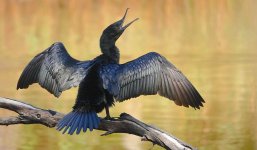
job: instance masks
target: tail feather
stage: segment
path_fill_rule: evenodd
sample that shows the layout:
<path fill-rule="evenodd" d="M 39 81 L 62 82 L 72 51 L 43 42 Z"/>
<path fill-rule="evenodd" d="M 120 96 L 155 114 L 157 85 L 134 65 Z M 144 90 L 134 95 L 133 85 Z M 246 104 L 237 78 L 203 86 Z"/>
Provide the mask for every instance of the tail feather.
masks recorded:
<path fill-rule="evenodd" d="M 83 128 L 83 132 L 86 132 L 87 130 L 88 123 L 87 119 L 88 121 L 88 116 L 86 115 L 84 116 L 85 120 L 84 118 Z"/>
<path fill-rule="evenodd" d="M 93 122 L 91 114 L 91 112 L 89 116 L 88 115 L 89 119 L 89 123 L 88 121 L 89 125 L 89 128 L 91 132 L 93 129 Z"/>
<path fill-rule="evenodd" d="M 95 128 L 95 125 L 97 124 L 94 113 L 91 118 L 93 123 L 93 128 Z"/>
<path fill-rule="evenodd" d="M 97 128 L 100 123 L 100 119 L 98 118 L 96 113 L 95 113 L 93 118 L 94 122 L 94 126 L 95 124 L 94 128 Z"/>
<path fill-rule="evenodd" d="M 94 128 L 98 128 L 100 122 L 100 118 L 97 116 L 96 112 L 90 112 L 84 111 L 74 110 L 68 114 L 61 119 L 57 125 L 57 129 L 58 131 L 62 131 L 63 129 L 63 134 L 67 132 L 67 133 L 71 135 L 76 131 L 76 134 L 79 134 L 83 128 L 83 132 L 86 132 L 88 128 L 91 132 Z"/>
<path fill-rule="evenodd" d="M 76 129 L 76 134 L 79 134 L 82 128 L 83 128 L 84 118 L 85 115 L 81 115 L 81 118 L 79 123 L 78 126 L 77 131 Z"/>
<path fill-rule="evenodd" d="M 78 122 L 80 121 L 81 117 L 81 113 L 78 113 L 77 117 L 73 117 L 75 118 L 74 121 L 73 121 L 71 126 L 68 132 L 68 134 L 72 135 L 74 132 L 78 127 Z"/>
<path fill-rule="evenodd" d="M 70 113 L 68 114 L 61 119 L 58 124 L 57 129 L 58 130 L 59 130 L 65 127 L 67 125 L 65 124 L 69 119 L 67 121 L 67 117 L 68 118 L 74 113 Z"/>
<path fill-rule="evenodd" d="M 62 134 L 66 133 L 67 130 L 72 127 L 73 124 L 75 119 L 76 119 L 79 113 L 70 112 L 72 113 L 71 116 L 70 116 L 65 119 L 66 121 L 64 123 L 64 128 L 66 125 L 66 127 L 62 133 L 64 133 Z M 61 131 L 61 130 L 62 129 L 58 130 Z"/>

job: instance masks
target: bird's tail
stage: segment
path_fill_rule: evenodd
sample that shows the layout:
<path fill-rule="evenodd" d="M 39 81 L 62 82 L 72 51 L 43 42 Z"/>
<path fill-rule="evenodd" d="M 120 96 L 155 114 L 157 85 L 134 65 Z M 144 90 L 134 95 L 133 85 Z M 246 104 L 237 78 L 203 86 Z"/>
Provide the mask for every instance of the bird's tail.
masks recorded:
<path fill-rule="evenodd" d="M 96 112 L 92 111 L 91 112 L 78 110 L 74 109 L 73 111 L 66 115 L 58 122 L 57 126 L 56 126 L 58 131 L 59 131 L 63 130 L 63 134 L 67 132 L 71 135 L 76 131 L 76 134 L 79 134 L 83 128 L 83 132 L 86 132 L 88 128 L 91 132 L 94 128 L 98 128 L 100 122 L 100 118 L 98 117 Z"/>

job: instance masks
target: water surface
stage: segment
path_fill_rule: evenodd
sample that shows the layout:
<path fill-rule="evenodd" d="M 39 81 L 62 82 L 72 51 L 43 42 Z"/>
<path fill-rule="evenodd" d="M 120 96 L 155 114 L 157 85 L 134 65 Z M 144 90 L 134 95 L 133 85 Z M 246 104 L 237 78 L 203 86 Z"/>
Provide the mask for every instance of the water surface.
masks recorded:
<path fill-rule="evenodd" d="M 173 102 L 159 96 L 144 96 L 121 103 L 117 103 L 115 107 L 111 109 L 111 115 L 118 116 L 121 112 L 126 112 L 147 123 L 155 125 L 198 148 L 211 150 L 224 149 L 228 150 L 241 149 L 257 149 L 256 140 L 256 122 L 257 76 L 257 35 L 256 2 L 252 0 L 240 1 L 225 1 L 221 0 L 211 1 L 200 0 L 196 1 L 164 1 L 144 0 L 138 1 L 134 0 L 124 2 L 115 0 L 111 1 L 80 1 L 40 0 L 36 1 L 28 0 L 1 0 L 0 5 L 0 73 L 0 96 L 22 100 L 38 107 L 56 110 L 67 114 L 73 106 L 77 88 L 67 91 L 58 99 L 37 85 L 33 85 L 27 90 L 16 91 L 16 84 L 20 74 L 24 67 L 33 57 L 56 41 L 62 41 L 72 56 L 81 60 L 93 58 L 100 54 L 99 47 L 99 38 L 103 29 L 111 23 L 121 18 L 126 8 L 130 6 L 128 21 L 137 17 L 141 19 L 127 29 L 117 43 L 121 51 L 121 61 L 125 62 L 136 58 L 150 51 L 155 51 L 163 55 L 180 69 L 190 80 L 194 84 L 206 101 L 204 108 L 198 110 L 176 106 Z M 17 125 L 5 127 L 0 126 L 0 149 L 16 150 L 75 149 L 105 149 L 109 150 L 116 149 L 133 150 L 150 149 L 152 145 L 146 142 L 141 142 L 139 138 L 132 135 L 116 134 L 105 137 L 100 136 L 103 132 L 99 131 L 73 136 L 63 135 L 55 130 L 39 125 Z M 5 110 L 0 109 L 0 116 L 16 115 Z M 162 149 L 154 145 L 153 149 Z M 102 112 L 99 116 L 105 116 Z"/>

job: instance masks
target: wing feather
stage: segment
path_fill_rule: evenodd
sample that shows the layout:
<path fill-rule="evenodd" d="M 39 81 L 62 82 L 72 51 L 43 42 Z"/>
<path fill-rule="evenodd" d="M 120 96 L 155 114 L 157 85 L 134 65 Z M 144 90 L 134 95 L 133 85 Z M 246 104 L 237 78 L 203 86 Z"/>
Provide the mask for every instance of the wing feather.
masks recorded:
<path fill-rule="evenodd" d="M 82 79 L 86 76 L 87 72 L 94 62 L 95 61 L 79 61 L 74 59 L 70 56 L 62 43 L 57 42 L 44 51 L 33 58 L 26 67 L 23 71 L 20 77 L 17 85 L 17 89 L 23 89 L 28 88 L 31 84 L 35 83 L 39 83 L 40 86 L 44 88 L 58 98 L 60 96 L 61 92 L 75 86 L 78 86 Z"/>
<path fill-rule="evenodd" d="M 204 101 L 198 92 L 190 82 L 174 65 L 169 62 L 162 56 L 157 53 L 152 52 L 138 58 L 134 60 L 121 65 L 117 64 L 112 64 L 106 65 L 101 67 L 100 72 L 101 77 L 103 81 L 103 85 L 105 89 L 109 91 L 114 96 L 117 101 L 122 101 L 142 95 L 151 95 L 159 93 L 160 95 L 172 100 L 178 105 L 188 107 L 200 108 L 200 106 L 203 106 Z"/>

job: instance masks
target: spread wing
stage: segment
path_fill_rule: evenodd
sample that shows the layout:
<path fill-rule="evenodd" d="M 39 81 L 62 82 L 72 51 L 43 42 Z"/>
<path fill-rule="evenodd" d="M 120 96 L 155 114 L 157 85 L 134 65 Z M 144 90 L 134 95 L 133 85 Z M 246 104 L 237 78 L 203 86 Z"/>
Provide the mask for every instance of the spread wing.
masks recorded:
<path fill-rule="evenodd" d="M 23 71 L 20 77 L 17 85 L 17 89 L 22 89 L 27 88 L 34 83 L 38 83 L 44 88 L 57 97 L 61 96 L 61 92 L 75 86 L 78 86 L 81 81 L 86 76 L 89 69 L 95 61 L 79 61 L 72 58 L 67 52 L 63 44 L 59 42 L 57 42 L 44 51 L 33 58 Z"/>
<path fill-rule="evenodd" d="M 200 108 L 200 106 L 203 106 L 204 100 L 190 82 L 174 65 L 169 62 L 162 56 L 157 53 L 152 52 L 138 58 L 134 60 L 121 65 L 117 64 L 111 64 L 101 67 L 100 73 L 103 83 L 104 88 L 108 90 L 112 94 L 113 94 L 117 101 L 121 101 L 140 96 L 141 95 L 150 95 L 159 94 L 174 101 L 178 105 L 182 105 L 187 107 L 191 106 L 195 108 Z"/>

